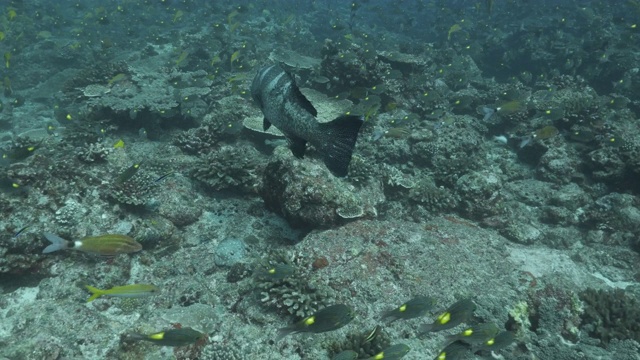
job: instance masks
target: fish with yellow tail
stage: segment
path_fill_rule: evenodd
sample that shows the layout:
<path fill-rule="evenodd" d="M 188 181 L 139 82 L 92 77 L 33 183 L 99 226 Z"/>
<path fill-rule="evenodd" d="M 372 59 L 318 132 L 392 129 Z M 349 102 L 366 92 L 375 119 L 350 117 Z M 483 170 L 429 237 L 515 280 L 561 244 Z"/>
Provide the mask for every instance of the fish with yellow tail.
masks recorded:
<path fill-rule="evenodd" d="M 440 331 L 452 328 L 471 319 L 476 308 L 475 303 L 469 299 L 462 299 L 448 307 L 445 311 L 438 315 L 435 321 L 430 324 L 425 324 L 420 327 L 419 332 L 420 336 L 426 333 Z"/>
<path fill-rule="evenodd" d="M 265 131 L 272 125 L 282 131 L 287 139 L 293 155 L 299 158 L 304 157 L 307 142 L 314 146 L 321 155 L 326 166 L 334 175 L 342 177 L 347 175 L 348 168 L 359 131 L 364 121 L 363 116 L 344 115 L 325 123 L 319 123 L 316 119 L 317 111 L 311 103 L 302 93 L 296 84 L 293 77 L 278 65 L 273 65 L 262 68 L 258 71 L 251 85 L 251 93 L 254 100 L 263 112 L 264 118 L 263 127 Z"/>
<path fill-rule="evenodd" d="M 66 240 L 52 233 L 44 233 L 44 237 L 52 243 L 44 249 L 43 253 L 49 253 L 61 250 L 69 249 L 81 251 L 90 254 L 105 256 L 113 256 L 125 253 L 133 253 L 142 250 L 142 245 L 129 236 L 116 234 L 108 234 L 97 236 L 86 237 L 79 240 L 71 241 Z"/>
<path fill-rule="evenodd" d="M 102 296 L 118 297 L 125 298 L 138 298 L 151 296 L 155 295 L 159 292 L 159 288 L 151 284 L 129 284 L 131 285 L 116 286 L 106 290 L 102 290 L 85 284 L 86 289 L 92 293 L 92 296 L 86 302 L 90 302 Z"/>
<path fill-rule="evenodd" d="M 278 330 L 278 335 L 275 342 L 277 342 L 286 336 L 290 334 L 306 332 L 307 333 L 321 333 L 336 330 L 348 324 L 355 318 L 355 314 L 351 308 L 343 304 L 335 304 L 327 307 L 289 326 Z"/>
<path fill-rule="evenodd" d="M 160 346 L 184 346 L 206 341 L 206 335 L 189 327 L 172 329 L 150 334 L 140 334 L 136 333 L 126 334 L 123 338 L 124 341 L 147 341 Z"/>
<path fill-rule="evenodd" d="M 373 356 L 365 359 L 367 360 L 398 360 L 405 356 L 410 350 L 410 347 L 404 344 L 396 344 L 386 348 L 382 351 Z"/>

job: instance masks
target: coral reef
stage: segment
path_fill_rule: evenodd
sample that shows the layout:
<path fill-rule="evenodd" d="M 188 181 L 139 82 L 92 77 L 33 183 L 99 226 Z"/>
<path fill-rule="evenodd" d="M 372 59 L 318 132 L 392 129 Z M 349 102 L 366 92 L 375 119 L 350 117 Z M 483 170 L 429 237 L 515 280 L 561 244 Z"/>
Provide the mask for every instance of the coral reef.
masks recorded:
<path fill-rule="evenodd" d="M 371 357 L 390 344 L 405 343 L 411 348 L 405 360 L 433 358 L 442 347 L 442 338 L 457 331 L 418 337 L 420 326 L 434 321 L 432 314 L 386 324 L 371 342 L 369 338 L 382 313 L 421 293 L 435 298 L 437 311 L 466 296 L 478 305 L 473 322 L 488 321 L 515 334 L 514 342 L 490 355 L 507 359 L 635 359 L 640 351 L 637 320 L 640 249 L 640 84 L 637 0 L 617 3 L 597 1 L 477 2 L 473 7 L 462 1 L 412 2 L 297 2 L 293 8 L 282 2 L 251 2 L 129 1 L 101 4 L 80 0 L 71 3 L 9 0 L 0 6 L 0 43 L 3 49 L 0 131 L 0 359 L 326 359 L 345 349 L 357 350 L 359 359 Z M 257 68 L 277 63 L 289 72 L 324 123 L 346 114 L 364 118 L 347 176 L 337 179 L 327 169 L 317 148 L 309 144 L 302 159 L 293 155 L 284 134 L 274 126 L 265 131 L 263 115 L 249 90 Z M 121 233 L 142 244 L 142 251 L 103 259 L 70 248 L 43 254 L 48 242 L 41 234 L 53 233 L 75 245 L 87 236 Z M 322 333 L 292 334 L 276 344 L 278 330 L 333 303 L 353 307 L 355 319 L 342 329 Z M 206 335 L 206 340 L 173 348 L 123 340 L 132 332 L 147 334 L 189 326 Z M 86 285 L 106 288 L 153 283 L 160 290 L 148 298 L 105 296 L 87 303 Z M 292 274 L 269 279 L 262 274 L 273 265 L 285 266 Z"/>
<path fill-rule="evenodd" d="M 581 327 L 593 337 L 601 341 L 602 346 L 606 346 L 614 339 L 622 340 L 627 339 L 640 340 L 640 332 L 637 326 L 639 316 L 639 300 L 633 295 L 628 294 L 624 291 L 619 289 L 611 290 L 602 290 L 588 289 L 580 294 L 580 299 L 585 302 Z"/>
<path fill-rule="evenodd" d="M 292 226 L 309 228 L 326 227 L 342 223 L 344 219 L 358 217 L 367 213 L 367 209 L 375 210 L 374 206 L 379 202 L 380 196 L 361 196 L 353 189 L 345 188 L 341 180 L 332 176 L 325 168 L 318 165 L 296 159 L 291 156 L 290 150 L 283 147 L 277 147 L 274 152 L 266 167 L 260 192 L 267 207 L 283 215 Z"/>
<path fill-rule="evenodd" d="M 298 318 L 304 318 L 325 307 L 335 302 L 335 293 L 333 289 L 322 282 L 319 282 L 311 272 L 308 266 L 309 258 L 304 256 L 283 254 L 274 254 L 265 261 L 261 261 L 259 267 L 263 272 L 265 267 L 272 266 L 275 264 L 286 264 L 295 267 L 294 275 L 278 280 L 256 278 L 256 285 L 261 304 L 282 313 L 287 313 L 295 316 Z"/>
<path fill-rule="evenodd" d="M 238 146 L 224 145 L 216 151 L 204 154 L 193 167 L 192 176 L 199 181 L 203 183 L 213 191 L 232 190 L 243 192 L 255 192 L 260 185 L 261 176 L 264 171 L 264 166 L 265 158 L 255 148 L 248 146 Z"/>

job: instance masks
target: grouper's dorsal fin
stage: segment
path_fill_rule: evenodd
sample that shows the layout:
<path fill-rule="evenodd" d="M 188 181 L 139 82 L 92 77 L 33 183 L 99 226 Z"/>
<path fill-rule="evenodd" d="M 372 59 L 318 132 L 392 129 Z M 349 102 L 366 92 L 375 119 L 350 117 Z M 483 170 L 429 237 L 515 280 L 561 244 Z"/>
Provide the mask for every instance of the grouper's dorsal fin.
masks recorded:
<path fill-rule="evenodd" d="M 265 117 L 263 120 L 263 130 L 266 131 L 270 128 L 271 124 L 271 122 Z"/>
<path fill-rule="evenodd" d="M 290 90 L 292 95 L 297 102 L 299 104 L 307 111 L 315 117 L 317 116 L 317 111 L 310 101 L 304 96 L 297 85 L 294 76 L 286 70 L 284 68 L 281 64 L 281 68 L 289 78 L 291 81 L 292 85 Z"/>
<path fill-rule="evenodd" d="M 297 86 L 296 86 L 292 88 L 292 92 L 293 96 L 297 99 L 298 103 L 307 111 L 313 115 L 315 118 L 317 115 L 317 111 L 310 101 L 304 96 Z"/>

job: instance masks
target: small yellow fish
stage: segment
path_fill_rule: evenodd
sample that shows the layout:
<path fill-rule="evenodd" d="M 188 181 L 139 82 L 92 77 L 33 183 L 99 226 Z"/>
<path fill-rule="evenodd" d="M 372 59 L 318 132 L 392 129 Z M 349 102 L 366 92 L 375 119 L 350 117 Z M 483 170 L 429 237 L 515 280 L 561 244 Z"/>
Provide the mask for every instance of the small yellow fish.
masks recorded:
<path fill-rule="evenodd" d="M 9 53 L 8 51 L 4 53 L 5 64 L 6 68 L 9 68 L 10 66 L 10 61 L 12 56 L 10 51 Z"/>
<path fill-rule="evenodd" d="M 176 66 L 180 66 L 180 64 L 184 62 L 184 61 L 187 57 L 190 54 L 186 51 L 183 51 L 179 56 L 175 63 Z"/>
<path fill-rule="evenodd" d="M 231 33 L 235 32 L 235 30 L 239 27 L 240 23 L 241 22 L 236 22 L 234 23 L 229 26 L 229 30 Z"/>
<path fill-rule="evenodd" d="M 121 139 L 119 139 L 113 146 L 115 149 L 120 148 L 124 148 L 125 144 L 123 140 Z"/>
<path fill-rule="evenodd" d="M 496 109 L 497 112 L 504 115 L 508 115 L 512 114 L 526 110 L 526 104 L 519 100 L 510 100 L 512 101 L 505 102 L 501 104 Z"/>
<path fill-rule="evenodd" d="M 0 31 L 0 41 L 3 41 L 4 40 L 6 36 L 4 32 Z"/>
<path fill-rule="evenodd" d="M 85 288 L 93 294 L 86 302 L 90 302 L 102 296 L 106 296 L 128 298 L 136 298 L 152 296 L 159 292 L 159 288 L 151 284 L 130 284 L 132 285 L 116 286 L 106 290 L 102 290 L 85 284 Z"/>
<path fill-rule="evenodd" d="M 175 23 L 181 20 L 183 15 L 184 15 L 183 11 L 179 10 L 178 9 L 174 15 L 172 22 Z"/>
<path fill-rule="evenodd" d="M 547 139 L 553 137 L 559 133 L 559 130 L 555 127 L 551 125 L 549 125 L 537 130 L 533 133 L 533 137 L 539 140 L 542 140 Z"/>
<path fill-rule="evenodd" d="M 39 39 L 48 39 L 52 37 L 52 36 L 51 32 L 47 31 L 41 31 L 37 33 L 36 38 Z"/>
<path fill-rule="evenodd" d="M 72 50 L 76 50 L 80 48 L 81 47 L 81 43 L 79 42 L 74 42 L 69 45 L 68 44 L 68 48 Z"/>
<path fill-rule="evenodd" d="M 17 13 L 15 9 L 9 9 L 7 13 L 8 20 L 10 21 L 14 20 L 17 15 Z"/>
<path fill-rule="evenodd" d="M 230 62 L 230 63 L 232 66 L 234 62 L 237 61 L 240 54 L 240 51 L 238 50 L 231 55 Z"/>
<path fill-rule="evenodd" d="M 460 25 L 456 23 L 457 24 L 452 25 L 449 30 L 447 40 L 450 40 L 452 34 L 461 30 L 462 29 Z"/>
<path fill-rule="evenodd" d="M 7 76 L 5 76 L 3 81 L 4 91 L 5 95 L 11 95 L 13 91 L 11 85 L 11 81 L 9 77 Z"/>
<path fill-rule="evenodd" d="M 408 137 L 411 135 L 411 131 L 409 128 L 402 126 L 398 127 L 397 127 L 389 129 L 384 132 L 384 136 L 387 137 L 391 138 L 400 139 Z"/>
<path fill-rule="evenodd" d="M 114 76 L 108 81 L 108 86 L 112 86 L 113 84 L 123 80 L 127 77 L 126 76 L 124 73 L 119 73 Z"/>
<path fill-rule="evenodd" d="M 227 17 L 227 23 L 230 25 L 235 17 L 236 16 L 240 13 L 234 9 Z"/>

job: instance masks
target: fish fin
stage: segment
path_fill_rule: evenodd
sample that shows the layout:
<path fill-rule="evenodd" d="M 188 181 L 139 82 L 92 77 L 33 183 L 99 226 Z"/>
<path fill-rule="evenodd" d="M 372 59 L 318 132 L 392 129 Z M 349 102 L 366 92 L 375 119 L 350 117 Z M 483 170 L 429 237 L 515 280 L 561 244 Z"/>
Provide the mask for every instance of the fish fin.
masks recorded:
<path fill-rule="evenodd" d="M 297 332 L 297 331 L 294 325 L 292 325 L 287 327 L 278 329 L 277 337 L 274 340 L 275 344 L 281 340 L 285 337 L 289 335 Z"/>
<path fill-rule="evenodd" d="M 323 134 L 324 141 L 324 145 L 322 149 L 324 162 L 328 169 L 333 172 L 336 176 L 342 177 L 347 175 L 348 168 L 359 131 L 364 121 L 363 116 L 349 115 L 343 115 L 330 122 L 318 124 L 320 129 Z"/>
<path fill-rule="evenodd" d="M 45 233 L 43 234 L 46 239 L 52 243 L 46 247 L 43 251 L 43 253 L 49 253 L 68 248 L 68 242 L 54 234 L 50 233 Z"/>
<path fill-rule="evenodd" d="M 127 333 L 129 334 L 124 334 L 122 338 L 125 341 L 131 341 L 148 340 L 148 336 L 143 334 L 133 333 Z"/>
<path fill-rule="evenodd" d="M 294 156 L 298 158 L 303 158 L 306 149 L 306 145 L 307 141 L 302 138 L 298 137 L 287 136 L 287 140 L 290 148 Z"/>
<path fill-rule="evenodd" d="M 315 117 L 317 116 L 317 111 L 313 105 L 312 104 L 299 89 L 296 85 L 291 88 L 292 95 L 296 98 L 298 102 L 304 109 L 310 113 Z"/>
<path fill-rule="evenodd" d="M 88 285 L 85 285 L 86 289 L 92 293 L 92 296 L 86 301 L 89 302 L 90 302 L 94 300 L 103 295 L 104 295 L 104 291 Z"/>
<path fill-rule="evenodd" d="M 380 321 L 385 321 L 387 325 L 399 319 L 396 315 L 395 317 L 396 310 L 391 310 L 382 314 L 380 318 Z"/>
<path fill-rule="evenodd" d="M 419 327 L 418 332 L 418 336 L 422 336 L 423 335 L 431 332 L 435 330 L 435 323 L 431 323 L 433 324 L 424 324 Z"/>
<path fill-rule="evenodd" d="M 263 120 L 263 130 L 266 131 L 270 128 L 271 124 L 271 122 L 270 121 L 266 119 L 266 116 Z"/>

